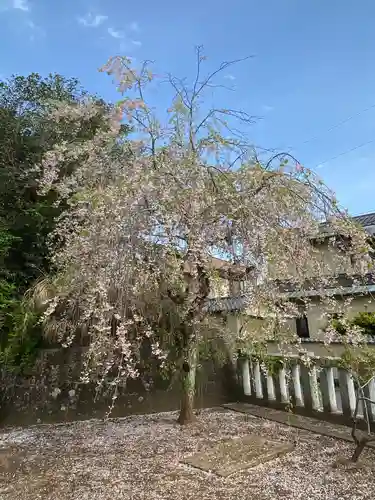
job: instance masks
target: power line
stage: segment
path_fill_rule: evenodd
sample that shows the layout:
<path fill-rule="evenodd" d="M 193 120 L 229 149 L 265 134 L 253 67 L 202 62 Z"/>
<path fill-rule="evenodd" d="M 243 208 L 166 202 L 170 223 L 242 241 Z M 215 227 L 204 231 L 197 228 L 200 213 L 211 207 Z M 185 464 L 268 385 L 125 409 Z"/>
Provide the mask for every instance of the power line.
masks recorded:
<path fill-rule="evenodd" d="M 356 146 L 339 154 L 321 162 L 316 165 L 316 167 L 323 165 L 338 158 L 347 154 L 351 152 L 361 148 L 371 143 L 375 143 L 375 139 L 371 140 Z"/>
<path fill-rule="evenodd" d="M 284 148 L 276 148 L 280 151 L 284 149 L 289 152 L 296 149 L 299 146 L 301 146 L 311 142 L 324 135 L 327 134 L 353 119 L 368 111 L 375 108 L 375 104 L 363 109 L 358 112 L 353 114 L 328 128 L 304 141 L 296 144 L 298 146 L 287 146 Z"/>
<path fill-rule="evenodd" d="M 299 146 L 301 146 L 313 141 L 325 134 L 327 134 L 353 119 L 368 111 L 375 108 L 375 104 L 373 104 L 348 117 L 333 125 L 321 133 L 319 133 L 312 137 L 300 143 Z M 315 166 L 321 166 L 340 157 L 350 153 L 367 145 L 375 142 L 375 138 L 374 140 L 367 141 L 341 153 L 319 163 Z M 289 150 L 295 150 L 296 147 L 290 147 Z"/>
<path fill-rule="evenodd" d="M 309 139 L 306 140 L 299 144 L 300 146 L 309 143 L 325 134 L 329 133 L 334 130 L 353 119 L 370 110 L 375 108 L 375 104 L 372 105 L 344 119 L 330 127 L 321 133 L 319 133 Z M 295 147 L 291 147 L 291 149 L 295 149 Z"/>
<path fill-rule="evenodd" d="M 371 140 L 367 141 L 347 150 L 316 164 L 315 167 L 319 167 L 323 165 L 340 157 L 350 153 L 351 152 L 361 148 L 367 145 L 375 142 L 375 138 Z M 275 153 L 278 150 L 274 149 L 262 148 L 263 147 L 256 146 L 256 148 L 258 148 L 262 150 L 263 151 Z"/>
<path fill-rule="evenodd" d="M 331 126 L 331 127 L 300 143 L 296 145 L 301 146 L 313 141 L 325 134 L 327 134 L 353 119 L 368 111 L 375 108 L 375 103 L 374 105 L 369 106 Z M 358 149 L 375 142 L 375 139 L 361 144 L 321 162 L 315 166 L 320 166 L 325 164 Z M 263 148 L 256 145 L 256 148 L 266 152 L 272 152 L 281 151 L 285 148 L 277 148 L 273 149 Z M 285 149 L 288 153 L 289 152 L 296 149 L 296 146 L 287 146 Z"/>

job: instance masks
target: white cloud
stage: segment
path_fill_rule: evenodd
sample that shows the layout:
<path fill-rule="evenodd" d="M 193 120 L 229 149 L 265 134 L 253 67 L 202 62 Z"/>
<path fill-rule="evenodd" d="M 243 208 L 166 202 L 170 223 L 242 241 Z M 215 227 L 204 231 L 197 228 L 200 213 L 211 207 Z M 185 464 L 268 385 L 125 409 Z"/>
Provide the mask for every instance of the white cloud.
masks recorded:
<path fill-rule="evenodd" d="M 97 27 L 104 23 L 108 18 L 108 16 L 104 15 L 94 15 L 91 13 L 89 13 L 83 17 L 79 17 L 78 20 L 79 23 L 86 27 L 96 28 Z"/>
<path fill-rule="evenodd" d="M 29 35 L 30 41 L 34 41 L 38 38 L 44 37 L 45 33 L 43 29 L 36 25 L 33 21 L 29 19 L 29 20 L 26 21 L 26 25 L 29 29 Z"/>
<path fill-rule="evenodd" d="M 135 46 L 139 47 L 142 46 L 142 42 L 138 40 L 132 40 L 132 44 Z"/>
<path fill-rule="evenodd" d="M 114 38 L 119 39 L 120 39 L 124 37 L 124 34 L 122 32 L 118 31 L 113 28 L 109 27 L 108 30 L 109 35 Z"/>
<path fill-rule="evenodd" d="M 22 11 L 26 12 L 30 10 L 30 7 L 27 0 L 13 0 L 13 2 L 12 4 L 14 9 L 22 10 Z"/>
<path fill-rule="evenodd" d="M 133 21 L 130 25 L 129 27 L 131 31 L 135 32 L 139 32 L 140 28 L 139 29 L 139 24 L 135 21 Z"/>
<path fill-rule="evenodd" d="M 235 76 L 231 74 L 228 74 L 224 76 L 225 79 L 233 81 L 237 79 L 236 78 Z"/>

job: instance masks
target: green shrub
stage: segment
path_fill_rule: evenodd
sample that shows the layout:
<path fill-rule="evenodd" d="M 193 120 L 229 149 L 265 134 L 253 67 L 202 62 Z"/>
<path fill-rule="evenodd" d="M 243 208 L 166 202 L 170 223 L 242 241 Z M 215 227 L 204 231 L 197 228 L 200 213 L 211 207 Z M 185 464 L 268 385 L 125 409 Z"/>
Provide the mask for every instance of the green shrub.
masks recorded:
<path fill-rule="evenodd" d="M 375 313 L 371 312 L 359 312 L 348 324 L 344 324 L 339 318 L 333 318 L 331 321 L 331 326 L 335 329 L 337 333 L 341 335 L 345 335 L 347 331 L 348 326 L 356 326 L 360 327 L 365 335 L 374 336 L 375 338 Z"/>
<path fill-rule="evenodd" d="M 7 329 L 7 337 L 0 351 L 0 362 L 6 369 L 20 373 L 24 372 L 34 362 L 39 350 L 43 345 L 43 335 L 42 328 L 39 321 L 39 315 L 27 309 L 23 303 L 16 303 L 8 314 Z"/>
<path fill-rule="evenodd" d="M 357 326 L 361 328 L 364 332 L 364 333 L 368 335 L 375 336 L 375 313 L 369 312 L 361 312 L 353 319 L 352 324 Z"/>
<path fill-rule="evenodd" d="M 347 328 L 346 327 L 339 319 L 335 318 L 331 321 L 331 325 L 336 331 L 338 333 L 341 335 L 345 335 L 346 333 Z"/>

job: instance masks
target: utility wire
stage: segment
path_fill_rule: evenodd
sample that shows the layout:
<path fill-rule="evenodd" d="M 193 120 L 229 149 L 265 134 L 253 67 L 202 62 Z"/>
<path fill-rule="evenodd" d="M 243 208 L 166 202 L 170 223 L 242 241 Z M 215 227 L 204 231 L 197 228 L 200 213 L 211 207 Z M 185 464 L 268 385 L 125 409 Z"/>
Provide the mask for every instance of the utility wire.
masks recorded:
<path fill-rule="evenodd" d="M 344 124 L 368 111 L 375 108 L 375 104 L 361 110 L 333 125 L 324 131 L 300 143 L 299 142 L 299 147 L 313 141 L 322 136 L 329 133 L 334 130 L 338 128 Z M 375 139 L 373 140 L 367 141 L 341 153 L 321 162 L 316 165 L 316 167 L 321 166 L 340 157 L 350 153 L 351 152 L 361 148 L 371 143 L 375 143 Z M 288 151 L 295 150 L 296 146 L 288 147 Z"/>
<path fill-rule="evenodd" d="M 375 143 L 375 139 L 372 140 L 368 141 L 354 147 L 328 159 L 321 162 L 316 165 L 316 167 L 318 167 L 322 166 L 322 165 L 334 160 L 351 152 L 361 148 L 371 143 Z"/>
<path fill-rule="evenodd" d="M 304 145 L 315 140 L 316 139 L 338 128 L 344 124 L 355 118 L 368 111 L 375 108 L 375 104 L 372 105 L 344 119 L 322 132 L 317 134 L 314 136 L 300 143 L 299 146 Z M 291 149 L 295 149 L 295 147 L 291 147 Z"/>
<path fill-rule="evenodd" d="M 375 104 L 363 109 L 358 112 L 353 114 L 337 123 L 320 133 L 296 145 L 301 146 L 311 142 L 324 135 L 327 134 L 343 125 L 353 119 L 375 108 Z M 371 143 L 375 143 L 375 139 L 361 144 L 328 159 L 321 162 L 316 165 L 316 167 L 323 165 L 338 158 L 363 147 Z M 270 152 L 274 153 L 278 151 L 281 151 L 285 148 L 276 148 L 272 149 L 264 148 L 259 146 L 255 146 L 255 148 L 266 152 Z M 288 146 L 284 149 L 288 152 L 296 149 L 296 146 Z"/>

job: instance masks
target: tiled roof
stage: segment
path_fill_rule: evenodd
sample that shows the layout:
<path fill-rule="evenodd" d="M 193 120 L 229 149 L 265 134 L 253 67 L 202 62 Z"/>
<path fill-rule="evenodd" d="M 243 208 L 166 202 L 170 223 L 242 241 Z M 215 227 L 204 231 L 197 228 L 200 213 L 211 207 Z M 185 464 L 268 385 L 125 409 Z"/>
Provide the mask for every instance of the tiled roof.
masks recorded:
<path fill-rule="evenodd" d="M 357 216 L 355 216 L 354 215 L 353 220 L 365 227 L 375 225 L 375 211 L 374 213 L 370 213 Z"/>
<path fill-rule="evenodd" d="M 235 296 L 231 297 L 227 297 L 215 298 L 207 300 L 207 308 L 208 312 L 212 313 L 219 312 L 225 312 L 238 311 L 244 309 L 245 303 L 244 297 L 240 296 Z"/>
<path fill-rule="evenodd" d="M 375 212 L 373 213 L 369 213 L 351 217 L 351 219 L 359 224 L 365 228 L 367 228 L 370 226 L 375 226 Z M 323 237 L 334 236 L 334 234 L 331 229 L 330 226 L 329 222 L 324 222 L 320 224 L 320 236 L 318 237 Z"/>
<path fill-rule="evenodd" d="M 326 297 L 343 296 L 366 295 L 375 293 L 375 285 L 355 285 L 357 286 L 350 287 L 330 288 L 326 288 L 324 294 Z M 323 294 L 318 290 L 307 290 L 303 291 L 289 292 L 284 295 L 285 298 L 294 299 L 298 299 L 310 297 L 319 297 Z"/>
<path fill-rule="evenodd" d="M 375 275 L 372 273 L 368 273 L 364 275 L 348 275 L 343 273 L 338 275 L 332 276 L 330 280 L 326 282 L 325 286 L 328 288 L 352 288 L 358 286 L 366 286 L 375 285 Z M 296 283 L 290 280 L 277 280 L 276 283 L 281 293 L 285 293 L 294 292 L 298 289 L 299 292 L 305 291 L 320 290 L 321 281 L 317 278 L 311 280 L 307 280 L 303 283 L 303 287 L 297 287 Z"/>
<path fill-rule="evenodd" d="M 332 278 L 332 282 L 326 287 L 325 292 L 327 296 L 346 295 L 364 295 L 375 292 L 375 274 L 368 273 L 364 276 L 347 276 L 343 274 Z M 208 313 L 229 312 L 234 312 L 246 309 L 246 300 L 244 296 L 228 296 L 208 299 L 206 305 Z M 285 298 L 293 299 L 305 297 L 316 297 L 321 295 L 320 287 L 313 283 L 315 281 L 307 282 L 303 288 L 297 288 L 294 283 L 286 281 L 279 281 L 278 284 L 281 295 Z"/>
<path fill-rule="evenodd" d="M 245 298 L 242 296 L 229 297 L 215 298 L 207 300 L 207 309 L 210 313 L 221 312 L 229 312 L 243 310 L 245 307 Z M 340 287 L 340 289 L 332 288 L 332 291 L 339 290 L 341 295 L 343 292 L 343 287 L 349 293 L 354 293 L 356 288 L 369 290 L 375 287 L 375 280 L 373 275 L 367 274 L 361 281 L 361 286 L 355 285 L 353 278 L 341 276 L 335 279 L 335 285 Z M 360 224 L 364 227 L 375 226 L 375 212 L 352 217 L 352 219 Z M 293 285 L 286 283 L 280 283 L 280 287 L 281 291 L 288 294 L 292 294 L 296 293 Z M 228 262 L 220 259 L 213 258 L 212 260 L 215 268 L 224 268 L 228 266 Z M 301 296 L 310 294 L 316 292 L 312 286 L 309 290 L 300 291 L 296 292 Z M 322 223 L 321 228 L 322 232 L 328 231 L 328 223 Z"/>

